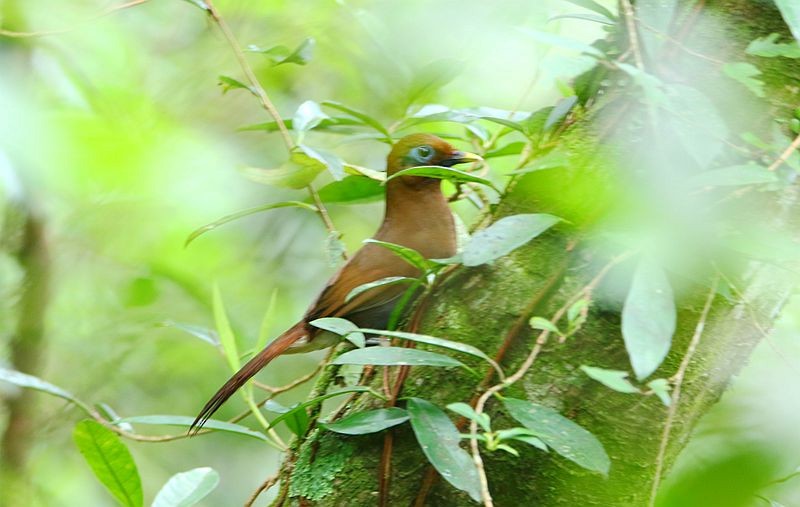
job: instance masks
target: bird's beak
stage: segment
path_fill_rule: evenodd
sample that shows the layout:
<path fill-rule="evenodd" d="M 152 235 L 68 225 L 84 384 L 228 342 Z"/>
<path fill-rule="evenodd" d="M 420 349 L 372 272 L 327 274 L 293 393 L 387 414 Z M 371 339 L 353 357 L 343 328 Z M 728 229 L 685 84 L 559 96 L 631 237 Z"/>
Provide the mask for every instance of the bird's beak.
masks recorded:
<path fill-rule="evenodd" d="M 458 164 L 474 162 L 482 162 L 483 158 L 478 155 L 469 152 L 459 151 L 453 151 L 448 158 L 442 161 L 441 165 L 448 167 Z"/>

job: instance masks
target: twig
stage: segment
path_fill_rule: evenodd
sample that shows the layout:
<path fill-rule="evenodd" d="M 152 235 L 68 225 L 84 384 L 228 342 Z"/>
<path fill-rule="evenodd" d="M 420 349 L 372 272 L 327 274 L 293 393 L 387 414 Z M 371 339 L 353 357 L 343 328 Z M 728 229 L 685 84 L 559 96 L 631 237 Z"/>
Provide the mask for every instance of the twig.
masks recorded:
<path fill-rule="evenodd" d="M 528 371 L 534 363 L 550 335 L 550 330 L 543 330 L 539 335 L 533 348 L 528 356 L 518 370 L 504 381 L 489 388 L 479 397 L 475 405 L 476 414 L 482 414 L 486 403 L 489 398 L 520 380 Z M 575 302 L 587 294 L 591 293 L 610 271 L 614 267 L 632 255 L 634 251 L 629 251 L 615 257 L 601 269 L 598 273 L 587 285 L 583 287 L 564 304 L 553 316 L 551 320 L 555 325 Z M 488 488 L 488 483 L 482 459 L 480 455 L 479 443 L 477 439 L 477 422 L 473 419 L 470 423 L 470 447 L 474 463 L 478 471 L 482 501 L 485 507 L 492 507 L 494 504 Z"/>
<path fill-rule="evenodd" d="M 281 135 L 287 150 L 291 153 L 295 146 L 294 142 L 282 118 L 264 88 L 259 82 L 238 41 L 225 20 L 216 8 L 212 0 L 206 0 L 209 15 L 218 26 L 233 51 L 243 73 L 262 106 L 275 122 Z M 307 188 L 318 209 L 318 213 L 329 232 L 334 232 L 336 229 L 330 218 L 326 208 L 323 204 L 312 184 L 308 184 Z M 347 254 L 343 252 L 343 257 L 347 260 Z"/>
<path fill-rule="evenodd" d="M 786 162 L 793 152 L 799 148 L 800 148 L 800 134 L 794 140 L 787 148 L 767 169 L 769 171 L 774 171 L 779 168 L 782 164 Z"/>
<path fill-rule="evenodd" d="M 247 61 L 243 51 L 235 36 L 230 29 L 227 23 L 216 8 L 212 0 L 206 0 L 206 4 L 208 8 L 208 12 L 211 17 L 218 26 L 232 49 L 236 58 L 252 89 L 258 98 L 261 104 L 273 119 L 276 123 L 287 149 L 290 151 L 294 148 L 294 143 L 282 118 L 262 86 L 256 77 L 251 67 Z"/>
<path fill-rule="evenodd" d="M 682 384 L 690 362 L 696 350 L 704 330 L 706 321 L 717 292 L 717 288 L 719 281 L 719 275 L 716 275 L 713 281 L 695 330 L 685 354 L 674 377 L 674 386 L 665 424 L 663 430 L 656 462 L 656 468 L 648 505 L 654 507 L 660 483 L 664 465 L 664 460 L 671 431 L 675 418 L 680 399 Z"/>
<path fill-rule="evenodd" d="M 629 44 L 634 56 L 634 60 L 638 69 L 645 72 L 645 67 L 644 63 L 636 26 L 634 10 L 629 0 L 620 0 L 621 5 L 624 13 L 625 21 L 628 34 Z"/>
<path fill-rule="evenodd" d="M 4 29 L 0 28 L 0 36 L 12 38 L 26 38 L 61 34 L 70 32 L 89 22 L 94 21 L 118 11 L 139 5 L 145 3 L 150 0 L 131 0 L 126 3 L 108 8 L 89 18 L 79 22 L 74 26 L 67 28 L 51 30 L 47 30 L 28 32 L 22 32 Z"/>
<path fill-rule="evenodd" d="M 264 481 L 251 495 L 245 503 L 243 507 L 251 507 L 254 503 L 260 494 L 268 490 L 278 482 L 280 475 L 276 474 L 271 476 Z"/>

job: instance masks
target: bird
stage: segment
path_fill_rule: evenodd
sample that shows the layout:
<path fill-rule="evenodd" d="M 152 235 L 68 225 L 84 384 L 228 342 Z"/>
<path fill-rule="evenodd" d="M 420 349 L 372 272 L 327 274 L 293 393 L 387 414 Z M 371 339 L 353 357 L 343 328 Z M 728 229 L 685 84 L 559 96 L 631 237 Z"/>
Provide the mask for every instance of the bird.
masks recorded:
<path fill-rule="evenodd" d="M 362 328 L 385 329 L 394 308 L 406 288 L 399 284 L 382 285 L 367 290 L 348 300 L 347 296 L 355 288 L 367 283 L 394 276 L 417 277 L 421 274 L 418 269 L 405 261 L 392 251 L 375 243 L 366 243 L 334 274 L 310 306 L 300 321 L 286 330 L 253 357 L 212 396 L 199 413 L 190 428 L 190 432 L 199 430 L 212 415 L 240 388 L 271 361 L 281 354 L 303 352 L 329 347 L 338 342 L 341 337 L 310 325 L 312 321 L 326 317 L 345 318 Z M 456 236 L 454 220 L 447 201 L 441 190 L 440 179 L 408 175 L 387 180 L 383 222 L 372 238 L 414 249 L 428 259 L 447 258 L 456 254 Z M 434 134 L 418 133 L 405 136 L 394 144 L 387 158 L 387 179 L 402 170 L 413 167 L 428 166 L 450 167 L 457 164 L 483 161 L 478 155 L 459 150 Z"/>

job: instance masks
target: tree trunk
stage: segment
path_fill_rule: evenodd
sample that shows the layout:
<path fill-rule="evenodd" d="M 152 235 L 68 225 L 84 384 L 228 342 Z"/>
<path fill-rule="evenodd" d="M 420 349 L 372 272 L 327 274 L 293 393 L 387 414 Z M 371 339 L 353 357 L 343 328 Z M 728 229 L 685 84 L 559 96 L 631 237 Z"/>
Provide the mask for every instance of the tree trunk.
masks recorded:
<path fill-rule="evenodd" d="M 679 161 L 684 154 L 672 154 L 668 128 L 651 122 L 651 111 L 625 100 L 630 91 L 609 89 L 585 102 L 585 108 L 554 142 L 557 148 L 570 154 L 569 168 L 531 172 L 517 179 L 494 211 L 493 218 L 520 213 L 550 213 L 570 220 L 489 266 L 459 269 L 442 283 L 429 298 L 418 332 L 468 343 L 490 353 L 509 340 L 502 366 L 513 373 L 529 353 L 536 335 L 526 324 L 531 315 L 549 317 L 604 266 L 610 257 L 592 238 L 605 226 L 621 196 L 614 193 L 622 178 L 635 179 L 665 155 Z M 608 478 L 581 469 L 555 454 L 524 449 L 519 458 L 503 453 L 482 453 L 495 505 L 647 506 L 657 473 L 659 449 L 668 409 L 655 397 L 616 393 L 588 377 L 578 368 L 583 364 L 630 371 L 629 361 L 620 333 L 620 306 L 631 270 L 628 262 L 616 267 L 594 295 L 590 317 L 578 333 L 563 344 L 551 339 L 526 377 L 504 393 L 552 407 L 598 436 L 612 461 Z M 759 103 L 760 110 L 746 110 L 748 129 L 756 133 L 769 132 L 774 118 L 788 118 L 796 102 L 800 68 L 793 59 L 756 59 L 743 53 L 749 42 L 774 32 L 789 36 L 779 13 L 770 2 L 747 0 L 680 2 L 673 19 L 661 19 L 661 26 L 670 27 L 670 37 L 659 52 L 648 53 L 654 21 L 646 16 L 659 2 L 639 2 L 637 38 L 628 33 L 622 11 L 614 38 L 625 45 L 636 38 L 644 64 L 656 69 L 665 82 L 687 83 L 710 98 L 734 133 L 744 107 L 731 107 L 731 94 L 719 93 L 722 62 L 751 61 L 762 69 L 767 99 Z M 686 443 L 695 424 L 719 398 L 732 375 L 738 371 L 771 324 L 794 287 L 781 266 L 748 260 L 736 269 L 740 296 L 714 296 L 696 352 L 683 378 L 682 392 L 660 469 L 662 478 Z M 334 506 L 377 505 L 378 472 L 384 445 L 384 433 L 350 437 L 313 428 L 289 456 L 283 469 L 280 504 Z M 467 495 L 434 478 L 409 426 L 394 428 L 389 505 L 474 505 Z M 711 286 L 709 271 L 677 289 L 678 324 L 669 356 L 652 378 L 670 378 L 676 373 L 698 325 Z M 440 405 L 474 399 L 477 382 L 464 372 L 425 367 L 411 369 L 402 396 L 420 396 Z M 797 231 L 800 207 L 796 202 L 796 189 L 789 188 L 778 203 L 773 194 L 751 197 L 765 212 L 771 228 Z M 500 404 L 490 401 L 487 408 L 497 428 L 514 426 Z M 601 66 L 585 76 L 617 82 L 625 74 Z M 347 410 L 362 410 L 376 403 L 364 398 L 354 401 Z M 670 166 L 668 177 L 682 177 L 678 168 Z M 687 246 L 692 261 L 697 251 Z M 649 190 L 658 198 L 658 186 Z M 380 374 L 374 385 L 380 390 Z"/>

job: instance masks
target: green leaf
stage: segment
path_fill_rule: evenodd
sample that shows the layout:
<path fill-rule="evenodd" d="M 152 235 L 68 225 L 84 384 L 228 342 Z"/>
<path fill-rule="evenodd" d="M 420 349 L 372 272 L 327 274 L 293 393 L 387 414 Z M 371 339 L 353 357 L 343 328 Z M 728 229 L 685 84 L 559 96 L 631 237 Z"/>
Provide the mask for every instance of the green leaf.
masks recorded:
<path fill-rule="evenodd" d="M 217 333 L 220 338 L 220 343 L 230 368 L 235 372 L 239 370 L 240 366 L 239 354 L 234 333 L 232 329 L 227 315 L 219 286 L 215 283 L 213 289 L 213 311 Z"/>
<path fill-rule="evenodd" d="M 800 43 L 800 4 L 795 0 L 775 0 L 775 4 L 780 11 L 783 18 L 797 42 Z"/>
<path fill-rule="evenodd" d="M 562 98 L 550 112 L 544 124 L 544 131 L 548 130 L 555 125 L 563 120 L 576 104 L 578 100 L 578 96 L 571 96 L 569 97 Z"/>
<path fill-rule="evenodd" d="M 548 452 L 548 447 L 542 440 L 535 436 L 533 432 L 526 428 L 516 427 L 514 428 L 496 431 L 496 435 L 499 440 L 517 440 L 526 443 L 546 452 Z"/>
<path fill-rule="evenodd" d="M 413 348 L 377 346 L 352 350 L 337 357 L 331 364 L 350 364 L 384 366 L 399 366 L 403 365 L 416 366 L 430 366 L 453 367 L 465 366 L 460 361 L 445 355 Z"/>
<path fill-rule="evenodd" d="M 33 389 L 42 392 L 47 393 L 74 403 L 84 406 L 73 394 L 63 389 L 41 379 L 37 377 L 13 370 L 4 368 L 0 368 L 0 381 L 4 381 L 21 387 Z"/>
<path fill-rule="evenodd" d="M 502 371 L 497 363 L 481 350 L 471 345 L 456 341 L 447 340 L 442 338 L 426 335 L 400 331 L 392 331 L 362 328 L 361 331 L 369 334 L 373 334 L 402 339 L 441 347 L 471 355 L 482 359 L 492 365 L 499 374 L 500 378 L 504 376 Z"/>
<path fill-rule="evenodd" d="M 599 14 L 610 20 L 615 20 L 616 16 L 607 9 L 593 0 L 565 0 L 568 2 L 590 10 Z"/>
<path fill-rule="evenodd" d="M 455 169 L 437 166 L 420 166 L 413 167 L 399 171 L 388 177 L 387 181 L 403 176 L 419 176 L 438 179 L 444 179 L 459 183 L 478 183 L 490 187 L 499 193 L 500 192 L 491 181 L 469 173 Z"/>
<path fill-rule="evenodd" d="M 456 427 L 443 411 L 428 401 L 420 398 L 409 398 L 407 402 L 407 410 L 409 414 L 412 428 L 423 452 L 429 461 L 444 479 L 457 489 L 467 492 L 473 500 L 480 501 L 479 482 L 477 471 L 473 461 L 468 453 L 459 446 L 460 436 Z"/>
<path fill-rule="evenodd" d="M 485 229 L 479 230 L 474 234 L 462 253 L 463 265 L 468 266 L 476 266 L 490 262 L 507 254 L 530 241 L 561 220 L 557 217 L 547 214 L 520 214 L 505 217 L 495 222 Z"/>
<path fill-rule="evenodd" d="M 323 120 L 330 117 L 322 111 L 319 104 L 311 100 L 307 100 L 300 105 L 296 111 L 293 118 L 292 127 L 294 131 L 299 133 L 308 131 L 314 128 Z"/>
<path fill-rule="evenodd" d="M 317 207 L 313 205 L 299 201 L 282 201 L 280 202 L 272 203 L 253 207 L 231 214 L 225 216 L 215 221 L 205 225 L 193 231 L 186 240 L 184 246 L 187 246 L 198 237 L 225 224 L 250 215 L 269 210 L 288 207 L 297 207 L 306 209 L 314 212 L 318 212 Z"/>
<path fill-rule="evenodd" d="M 264 409 L 281 414 L 285 414 L 283 421 L 292 433 L 299 437 L 305 434 L 308 429 L 310 420 L 305 408 L 294 410 L 300 405 L 296 403 L 291 407 L 285 407 L 273 399 L 269 399 L 264 405 Z"/>
<path fill-rule="evenodd" d="M 344 337 L 353 343 L 356 347 L 363 348 L 366 340 L 364 335 L 355 324 L 348 320 L 342 318 L 330 317 L 315 320 L 308 323 L 318 328 L 329 331 Z"/>
<path fill-rule="evenodd" d="M 183 331 L 211 345 L 216 347 L 220 345 L 219 337 L 215 331 L 201 326 L 186 324 L 171 321 L 167 321 L 162 324 L 167 327 L 173 327 Z"/>
<path fill-rule="evenodd" d="M 244 89 L 255 95 L 254 90 L 249 86 L 233 78 L 226 76 L 221 75 L 218 79 L 221 86 L 224 94 L 231 90 L 236 89 Z"/>
<path fill-rule="evenodd" d="M 576 13 L 571 14 L 565 14 L 553 16 L 547 19 L 548 23 L 556 20 L 563 19 L 575 19 L 603 24 L 604 25 L 613 26 L 617 23 L 611 20 L 606 17 L 601 15 L 590 14 Z"/>
<path fill-rule="evenodd" d="M 474 421 L 486 432 L 491 432 L 490 416 L 485 413 L 478 414 L 474 409 L 474 408 L 467 404 L 462 402 L 447 404 L 448 409 L 470 420 Z"/>
<path fill-rule="evenodd" d="M 173 415 L 147 415 L 143 416 L 136 416 L 124 418 L 113 421 L 114 424 L 127 423 L 133 424 L 160 425 L 190 428 L 194 422 L 194 417 Z M 241 425 L 213 419 L 209 419 L 202 428 L 215 430 L 242 435 L 257 439 L 263 441 L 267 441 L 267 437 L 262 433 L 250 429 Z"/>
<path fill-rule="evenodd" d="M 261 322 L 257 339 L 254 349 L 256 353 L 265 347 L 270 333 L 270 327 L 273 322 L 274 314 L 277 302 L 278 290 L 276 286 L 271 293 L 268 305 Z"/>
<path fill-rule="evenodd" d="M 359 120 L 364 124 L 371 127 L 385 136 L 388 141 L 392 142 L 392 135 L 380 122 L 363 112 L 335 101 L 323 101 L 321 105 L 328 107 L 344 112 Z"/>
<path fill-rule="evenodd" d="M 584 468 L 607 475 L 610 467 L 610 460 L 603 447 L 596 437 L 582 427 L 551 409 L 528 401 L 511 398 L 505 398 L 503 402 L 510 415 L 516 420 L 531 431 L 557 453 Z"/>
<path fill-rule="evenodd" d="M 583 365 L 579 368 L 584 371 L 589 377 L 618 392 L 625 393 L 640 393 L 639 389 L 633 385 L 627 380 L 628 372 L 624 371 L 605 369 Z"/>
<path fill-rule="evenodd" d="M 119 504 L 128 507 L 141 507 L 143 503 L 143 495 L 140 477 L 131 453 L 116 434 L 101 424 L 93 420 L 83 420 L 76 425 L 73 434 L 73 438 L 79 450 L 84 457 L 98 479 L 116 499 Z"/>
<path fill-rule="evenodd" d="M 347 176 L 339 181 L 334 181 L 324 186 L 318 190 L 318 194 L 322 202 L 328 204 L 350 204 L 365 203 L 379 200 L 385 195 L 385 188 L 380 182 L 368 177 L 360 176 Z"/>
<path fill-rule="evenodd" d="M 800 58 L 800 44 L 796 41 L 792 41 L 788 43 L 779 43 L 775 41 L 781 36 L 777 33 L 773 33 L 766 37 L 757 39 L 749 44 L 746 50 L 747 53 L 752 55 L 770 58 L 777 57 L 795 58 Z"/>
<path fill-rule="evenodd" d="M 364 386 L 352 386 L 322 395 L 294 406 L 291 409 L 275 418 L 270 424 L 271 429 L 281 422 L 289 418 L 294 416 L 297 411 L 305 411 L 306 408 L 319 404 L 330 398 L 346 394 L 355 393 L 361 393 L 368 392 L 377 396 L 377 394 L 368 387 Z M 364 350 L 369 350 L 367 349 L 359 349 L 355 351 Z"/>
<path fill-rule="evenodd" d="M 345 177 L 344 162 L 335 154 L 319 148 L 312 148 L 303 144 L 298 144 L 297 149 L 301 150 L 304 154 L 320 163 L 327 168 L 336 181 L 341 180 Z"/>
<path fill-rule="evenodd" d="M 667 379 L 659 378 L 661 379 L 654 379 L 646 384 L 661 401 L 665 406 L 669 407 L 671 403 L 670 389 L 670 385 Z"/>
<path fill-rule="evenodd" d="M 291 63 L 299 65 L 306 65 L 312 58 L 315 45 L 315 39 L 310 36 L 301 42 L 294 50 L 290 50 L 288 47 L 281 45 L 274 46 L 269 48 L 263 48 L 253 45 L 248 46 L 247 51 L 259 53 L 267 57 L 270 61 L 272 66 L 276 66 Z"/>
<path fill-rule="evenodd" d="M 558 327 L 549 320 L 545 318 L 537 316 L 533 316 L 529 321 L 530 328 L 549 331 L 558 335 L 561 336 L 564 334 L 558 329 Z"/>
<path fill-rule="evenodd" d="M 573 39 L 568 39 L 552 33 L 526 28 L 528 29 L 521 29 L 522 33 L 541 43 L 574 51 L 581 53 L 585 53 L 591 56 L 601 59 L 605 57 L 604 53 L 595 47 Z"/>
<path fill-rule="evenodd" d="M 201 467 L 173 475 L 158 492 L 151 507 L 190 507 L 196 504 L 216 488 L 220 480 L 219 475 L 214 469 L 207 467 Z"/>
<path fill-rule="evenodd" d="M 508 144 L 502 147 L 484 154 L 485 159 L 521 154 L 526 144 L 525 142 L 517 141 Z"/>
<path fill-rule="evenodd" d="M 408 263 L 424 272 L 428 269 L 429 264 L 425 257 L 417 251 L 407 247 L 374 239 L 366 239 L 364 243 L 377 245 L 389 249 Z"/>
<path fill-rule="evenodd" d="M 417 281 L 416 279 L 408 277 L 396 276 L 391 276 L 357 286 L 349 292 L 345 299 L 346 303 L 350 301 L 357 296 L 374 288 L 405 283 L 413 283 Z"/>
<path fill-rule="evenodd" d="M 735 62 L 733 63 L 726 63 L 723 67 L 723 71 L 726 75 L 742 84 L 755 95 L 760 98 L 765 97 L 764 82 L 755 77 L 761 75 L 761 71 L 752 64 L 743 62 Z"/>
<path fill-rule="evenodd" d="M 634 372 L 639 380 L 644 379 L 656 370 L 669 351 L 676 324 L 676 310 L 671 287 L 663 268 L 644 258 L 637 266 L 622 312 L 622 333 Z"/>
<path fill-rule="evenodd" d="M 555 168 L 565 167 L 569 167 L 569 159 L 564 153 L 557 151 L 553 151 L 543 156 L 535 159 L 534 159 L 524 167 L 511 173 L 514 174 L 523 174 L 536 171 Z"/>
<path fill-rule="evenodd" d="M 374 433 L 403 423 L 409 419 L 409 415 L 405 410 L 395 407 L 386 408 L 354 413 L 338 421 L 329 423 L 319 423 L 323 428 L 337 433 L 351 435 L 357 435 Z"/>
<path fill-rule="evenodd" d="M 689 184 L 694 187 L 736 186 L 767 183 L 774 183 L 778 181 L 777 175 L 766 168 L 758 164 L 752 163 L 733 166 L 701 172 L 690 178 Z"/>
<path fill-rule="evenodd" d="M 314 130 L 322 130 L 333 133 L 351 133 L 353 130 L 346 127 L 359 126 L 363 125 L 358 121 L 350 118 L 340 117 L 330 117 L 320 121 Z M 258 131 L 262 130 L 268 132 L 277 132 L 279 128 L 276 121 L 259 123 L 247 125 L 237 128 L 237 131 Z M 283 122 L 288 129 L 293 129 L 293 119 L 284 119 Z"/>
<path fill-rule="evenodd" d="M 325 163 L 306 154 L 303 149 L 298 147 L 293 150 L 288 161 L 276 169 L 245 168 L 241 170 L 244 176 L 258 183 L 286 188 L 299 189 L 307 187 L 321 172 L 325 171 L 328 167 Z"/>

